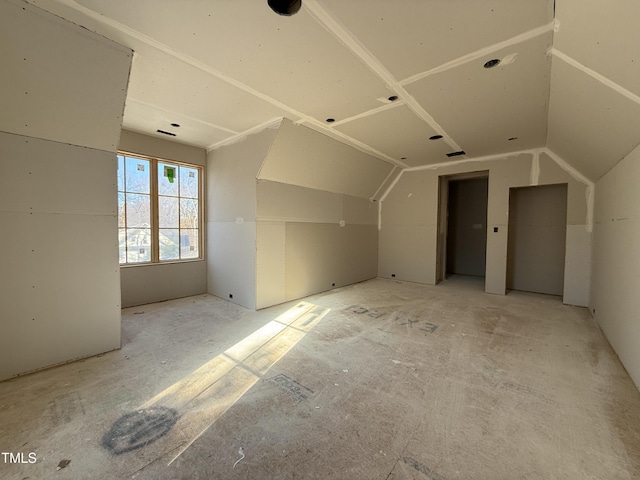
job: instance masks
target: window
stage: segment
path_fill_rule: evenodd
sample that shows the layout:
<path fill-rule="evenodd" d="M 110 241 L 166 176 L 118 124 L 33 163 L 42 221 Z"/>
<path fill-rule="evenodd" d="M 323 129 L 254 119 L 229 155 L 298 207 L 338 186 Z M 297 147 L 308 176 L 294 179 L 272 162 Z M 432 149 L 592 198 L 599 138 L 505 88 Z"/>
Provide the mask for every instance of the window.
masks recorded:
<path fill-rule="evenodd" d="M 201 167 L 120 153 L 118 157 L 118 204 L 119 256 L 120 264 L 154 263 L 197 259 L 201 258 Z"/>

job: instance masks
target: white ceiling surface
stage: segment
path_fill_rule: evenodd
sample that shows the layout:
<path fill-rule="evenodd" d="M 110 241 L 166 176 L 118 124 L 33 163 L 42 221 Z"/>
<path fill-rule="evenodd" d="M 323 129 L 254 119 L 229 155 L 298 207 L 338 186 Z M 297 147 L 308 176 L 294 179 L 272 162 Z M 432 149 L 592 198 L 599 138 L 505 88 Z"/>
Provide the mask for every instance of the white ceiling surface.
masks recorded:
<path fill-rule="evenodd" d="M 471 158 L 546 146 L 593 181 L 601 176 L 640 142 L 640 28 L 640 4 L 635 0 L 480 0 L 305 0 L 299 13 L 290 17 L 277 16 L 263 0 L 28 0 L 33 3 L 132 48 L 135 52 L 123 128 L 210 149 L 234 141 L 283 117 L 322 132 L 392 164 L 411 167 L 447 162 L 446 153 L 462 149 Z M 505 60 L 499 66 L 486 70 L 482 65 L 493 57 Z M 171 138 L 155 132 L 159 129 L 177 134 Z M 427 137 L 441 134 L 445 138 L 431 142 Z M 395 103 L 385 101 L 391 94 L 400 97 Z"/>

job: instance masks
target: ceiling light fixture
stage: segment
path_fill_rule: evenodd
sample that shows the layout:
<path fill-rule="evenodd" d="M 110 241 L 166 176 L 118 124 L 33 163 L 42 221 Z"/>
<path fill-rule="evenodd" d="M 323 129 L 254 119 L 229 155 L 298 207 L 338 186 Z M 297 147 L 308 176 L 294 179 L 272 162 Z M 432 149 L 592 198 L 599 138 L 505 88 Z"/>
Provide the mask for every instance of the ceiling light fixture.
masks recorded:
<path fill-rule="evenodd" d="M 393 95 L 393 96 L 388 97 L 388 101 L 393 102 L 397 100 L 398 100 L 398 96 L 397 95 Z"/>
<path fill-rule="evenodd" d="M 500 59 L 491 59 L 484 64 L 484 68 L 492 68 L 500 64 Z"/>
<path fill-rule="evenodd" d="M 443 136 L 441 135 L 434 135 L 429 137 L 429 140 L 437 140 L 443 138 Z"/>
<path fill-rule="evenodd" d="M 284 16 L 291 16 L 297 13 L 301 9 L 302 0 L 268 0 L 268 4 L 271 9 L 278 14 Z"/>
<path fill-rule="evenodd" d="M 335 122 L 335 119 L 333 118 L 327 118 L 326 121 L 327 123 L 331 123 Z"/>
<path fill-rule="evenodd" d="M 171 126 L 174 127 L 180 127 L 180 124 L 176 123 L 171 123 Z"/>

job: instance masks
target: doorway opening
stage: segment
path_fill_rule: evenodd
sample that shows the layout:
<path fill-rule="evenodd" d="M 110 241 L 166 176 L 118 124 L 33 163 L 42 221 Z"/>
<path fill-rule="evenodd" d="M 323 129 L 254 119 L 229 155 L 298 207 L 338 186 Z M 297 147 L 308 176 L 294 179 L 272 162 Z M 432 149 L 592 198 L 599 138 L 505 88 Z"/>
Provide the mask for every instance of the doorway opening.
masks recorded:
<path fill-rule="evenodd" d="M 564 272 L 566 241 L 567 195 L 567 184 L 557 184 L 540 186 L 511 188 L 509 199 L 509 227 L 507 257 L 507 289 L 562 296 L 564 288 Z"/>
<path fill-rule="evenodd" d="M 446 176 L 441 176 L 439 180 L 438 239 L 437 250 L 436 283 L 445 280 L 452 275 L 464 275 L 484 279 L 486 270 L 487 220 L 488 180 L 488 171 L 484 171 Z"/>

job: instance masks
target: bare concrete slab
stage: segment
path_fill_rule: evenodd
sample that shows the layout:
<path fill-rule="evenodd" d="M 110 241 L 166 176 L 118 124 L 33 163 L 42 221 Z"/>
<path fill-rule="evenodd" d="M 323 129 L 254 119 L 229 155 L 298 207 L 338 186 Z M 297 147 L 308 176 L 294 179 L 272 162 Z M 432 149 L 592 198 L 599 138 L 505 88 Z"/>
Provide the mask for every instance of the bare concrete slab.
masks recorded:
<path fill-rule="evenodd" d="M 472 277 L 455 277 L 435 287 L 378 279 L 255 312 L 206 294 L 123 310 L 123 348 L 118 351 L 0 383 L 0 451 L 0 477 L 4 479 L 375 479 L 467 480 L 472 479 L 640 479 L 640 395 L 586 309 L 563 305 L 558 297 L 513 292 L 504 297 L 484 294 L 482 282 Z"/>

